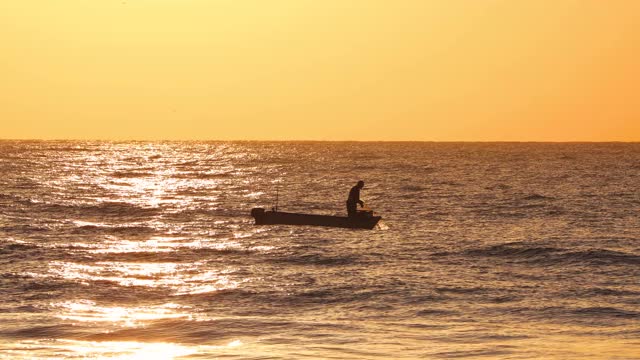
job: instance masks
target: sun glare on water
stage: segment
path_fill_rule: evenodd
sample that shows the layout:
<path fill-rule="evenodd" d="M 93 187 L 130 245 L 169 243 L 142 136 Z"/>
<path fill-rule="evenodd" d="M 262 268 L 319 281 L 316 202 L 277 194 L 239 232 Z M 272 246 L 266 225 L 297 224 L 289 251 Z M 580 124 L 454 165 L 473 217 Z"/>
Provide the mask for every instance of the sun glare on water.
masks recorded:
<path fill-rule="evenodd" d="M 241 340 L 234 340 L 219 346 L 191 346 L 165 342 L 114 341 L 85 341 L 61 339 L 52 342 L 46 341 L 29 341 L 22 343 L 21 349 L 11 349 L 3 351 L 3 355 L 7 355 L 11 358 L 21 358 L 22 352 L 34 354 L 30 351 L 39 351 L 46 350 L 50 354 L 56 354 L 56 358 L 65 358 L 73 354 L 74 358 L 92 359 L 133 360 L 171 360 L 190 355 L 218 353 L 222 354 L 226 351 L 244 345 Z"/>
<path fill-rule="evenodd" d="M 59 276 L 69 280 L 73 280 L 88 283 L 94 281 L 108 281 L 117 283 L 122 286 L 136 286 L 171 289 L 175 295 L 204 293 L 237 288 L 242 282 L 249 281 L 246 279 L 235 279 L 231 276 L 235 269 L 229 268 L 218 270 L 211 270 L 201 271 L 202 266 L 199 262 L 187 264 L 167 263 L 108 262 L 100 262 L 90 265 L 67 262 L 50 262 L 50 273 L 54 276 Z"/>
<path fill-rule="evenodd" d="M 25 342 L 21 350 L 28 351 L 36 348 L 63 354 L 73 353 L 75 357 L 97 359 L 170 359 L 197 354 L 223 353 L 225 350 L 244 345 L 240 339 L 233 340 L 223 345 L 190 345 L 162 342 L 120 341 L 87 341 L 64 339 L 60 339 L 53 341 Z M 60 319 L 77 323 L 94 324 L 99 327 L 104 328 L 107 334 L 113 331 L 108 329 L 130 329 L 143 328 L 148 324 L 158 321 L 180 319 L 186 321 L 193 321 L 204 320 L 197 317 L 191 307 L 170 303 L 154 306 L 101 306 L 94 301 L 86 300 L 49 304 L 56 310 Z M 15 350 L 15 355 L 19 357 L 19 353 Z"/>
<path fill-rule="evenodd" d="M 174 319 L 179 318 L 192 319 L 193 315 L 186 311 L 189 307 L 171 303 L 164 304 L 159 306 L 133 307 L 128 307 L 116 306 L 112 307 L 98 306 L 95 302 L 87 300 L 81 300 L 79 301 L 70 301 L 58 304 L 52 304 L 52 306 L 59 309 L 58 317 L 64 320 L 69 320 L 81 322 L 106 322 L 114 324 L 121 324 L 122 326 L 131 327 L 139 325 L 143 322 L 148 321 L 166 319 Z"/>
<path fill-rule="evenodd" d="M 130 341 L 132 342 L 71 342 L 67 348 L 73 351 L 77 354 L 83 356 L 100 359 L 142 360 L 153 359 L 171 360 L 177 357 L 191 355 L 197 353 L 197 349 L 170 343 L 145 343 Z"/>

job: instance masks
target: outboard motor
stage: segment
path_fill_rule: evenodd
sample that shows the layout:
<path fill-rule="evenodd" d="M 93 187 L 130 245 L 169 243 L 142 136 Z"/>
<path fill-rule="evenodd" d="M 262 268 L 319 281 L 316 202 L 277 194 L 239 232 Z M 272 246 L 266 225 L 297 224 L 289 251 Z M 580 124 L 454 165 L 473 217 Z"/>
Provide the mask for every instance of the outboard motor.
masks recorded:
<path fill-rule="evenodd" d="M 256 224 L 257 224 L 261 221 L 260 220 L 258 220 L 263 218 L 265 213 L 265 209 L 263 208 L 253 208 L 251 211 L 251 216 L 256 220 Z"/>

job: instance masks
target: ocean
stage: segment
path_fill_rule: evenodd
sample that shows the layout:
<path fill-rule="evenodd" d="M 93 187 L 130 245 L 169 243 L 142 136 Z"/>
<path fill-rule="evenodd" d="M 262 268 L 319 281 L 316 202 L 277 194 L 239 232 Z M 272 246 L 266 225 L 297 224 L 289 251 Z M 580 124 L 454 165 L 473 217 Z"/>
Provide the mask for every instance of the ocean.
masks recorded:
<path fill-rule="evenodd" d="M 640 359 L 640 143 L 418 143 L 356 142 L 112 142 L 90 141 L 0 141 L 0 359 L 104 358 L 115 359 Z M 277 195 L 280 211 L 346 215 L 345 201 L 350 188 L 360 179 L 366 182 L 361 199 L 384 219 L 376 230 L 254 225 L 249 213 L 252 207 L 272 208 Z"/>

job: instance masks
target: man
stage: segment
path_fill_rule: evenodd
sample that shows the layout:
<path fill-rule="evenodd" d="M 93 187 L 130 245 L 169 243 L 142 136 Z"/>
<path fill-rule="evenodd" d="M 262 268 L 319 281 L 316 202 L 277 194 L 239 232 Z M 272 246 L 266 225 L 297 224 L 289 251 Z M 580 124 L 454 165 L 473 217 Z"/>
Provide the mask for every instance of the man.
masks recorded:
<path fill-rule="evenodd" d="M 347 207 L 347 211 L 349 218 L 357 216 L 357 204 L 360 204 L 361 207 L 364 207 L 364 202 L 360 200 L 360 191 L 364 186 L 364 181 L 360 180 L 355 186 L 351 188 L 348 198 L 346 202 Z"/>

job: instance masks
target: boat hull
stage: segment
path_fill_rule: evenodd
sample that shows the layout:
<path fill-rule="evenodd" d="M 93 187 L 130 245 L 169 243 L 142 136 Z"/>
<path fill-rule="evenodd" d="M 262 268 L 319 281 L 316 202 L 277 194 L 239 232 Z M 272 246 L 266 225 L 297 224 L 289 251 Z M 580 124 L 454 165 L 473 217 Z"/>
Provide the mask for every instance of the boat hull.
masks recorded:
<path fill-rule="evenodd" d="M 259 208 L 253 208 L 251 214 L 255 220 L 255 225 L 273 225 L 277 224 L 288 225 L 297 225 L 318 226 L 346 228 L 373 229 L 382 218 L 379 216 L 373 216 L 369 213 L 363 213 L 351 218 L 347 217 L 322 215 L 293 213 L 269 211 Z"/>

